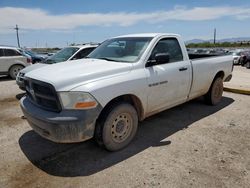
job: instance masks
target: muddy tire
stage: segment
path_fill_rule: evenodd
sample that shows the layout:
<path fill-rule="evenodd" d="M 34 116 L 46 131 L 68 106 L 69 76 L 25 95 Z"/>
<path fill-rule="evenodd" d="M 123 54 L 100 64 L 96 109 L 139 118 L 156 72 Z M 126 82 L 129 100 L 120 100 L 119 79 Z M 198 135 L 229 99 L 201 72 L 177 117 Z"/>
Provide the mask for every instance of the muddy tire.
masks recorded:
<path fill-rule="evenodd" d="M 25 67 L 21 65 L 15 65 L 11 67 L 9 71 L 9 75 L 12 79 L 16 79 L 16 77 L 19 71 L 23 69 Z"/>
<path fill-rule="evenodd" d="M 217 105 L 221 100 L 223 92 L 223 82 L 222 78 L 218 77 L 216 78 L 215 78 L 207 94 L 204 96 L 205 98 L 206 103 L 210 105 Z"/>
<path fill-rule="evenodd" d="M 131 104 L 125 103 L 120 103 L 109 108 L 110 110 L 105 113 L 105 117 L 100 120 L 97 124 L 95 135 L 95 138 L 100 146 L 104 146 L 107 150 L 112 151 L 116 151 L 121 149 L 127 146 L 132 140 L 135 136 L 137 131 L 138 123 L 138 117 L 137 113 L 135 109 Z"/>

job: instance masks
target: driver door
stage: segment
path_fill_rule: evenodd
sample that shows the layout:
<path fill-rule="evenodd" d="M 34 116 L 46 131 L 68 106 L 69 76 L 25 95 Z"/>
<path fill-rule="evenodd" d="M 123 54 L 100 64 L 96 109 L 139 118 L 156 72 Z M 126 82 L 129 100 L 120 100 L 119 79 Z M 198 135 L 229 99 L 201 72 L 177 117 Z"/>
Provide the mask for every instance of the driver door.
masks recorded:
<path fill-rule="evenodd" d="M 152 112 L 173 106 L 183 102 L 187 100 L 187 99 L 191 84 L 191 66 L 190 61 L 183 61 L 183 54 L 178 41 L 176 38 L 163 38 L 157 43 L 153 50 L 149 59 L 150 61 L 154 60 L 156 54 L 164 53 L 169 55 L 169 61 L 161 64 L 156 64 L 145 68 L 147 77 L 148 89 L 148 113 Z"/>

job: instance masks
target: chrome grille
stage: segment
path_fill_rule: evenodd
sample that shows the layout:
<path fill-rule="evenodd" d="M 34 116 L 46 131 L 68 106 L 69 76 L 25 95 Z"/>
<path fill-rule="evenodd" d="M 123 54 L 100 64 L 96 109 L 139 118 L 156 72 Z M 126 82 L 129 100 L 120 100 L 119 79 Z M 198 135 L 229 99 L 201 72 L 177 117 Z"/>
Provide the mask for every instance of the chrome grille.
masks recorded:
<path fill-rule="evenodd" d="M 25 79 L 24 81 L 25 85 L 25 89 L 28 97 L 33 103 L 47 110 L 52 111 L 59 112 L 61 111 L 61 107 L 60 102 L 58 98 L 57 94 L 54 88 L 51 84 L 43 82 L 37 80 L 29 79 Z"/>

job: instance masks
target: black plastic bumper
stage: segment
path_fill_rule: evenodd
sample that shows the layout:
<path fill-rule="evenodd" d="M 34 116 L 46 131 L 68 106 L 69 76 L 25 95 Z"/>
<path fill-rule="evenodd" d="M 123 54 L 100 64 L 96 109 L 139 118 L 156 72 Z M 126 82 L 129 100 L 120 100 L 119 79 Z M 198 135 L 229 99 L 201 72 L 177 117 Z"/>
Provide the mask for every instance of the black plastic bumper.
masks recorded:
<path fill-rule="evenodd" d="M 35 132 L 36 132 L 43 137 L 50 140 L 55 142 L 64 143 L 79 142 L 87 140 L 93 137 L 95 128 L 95 123 L 102 109 L 100 105 L 93 109 L 85 110 L 63 110 L 59 113 L 44 110 L 38 107 L 34 104 L 25 96 L 20 100 L 22 110 L 28 122 Z"/>

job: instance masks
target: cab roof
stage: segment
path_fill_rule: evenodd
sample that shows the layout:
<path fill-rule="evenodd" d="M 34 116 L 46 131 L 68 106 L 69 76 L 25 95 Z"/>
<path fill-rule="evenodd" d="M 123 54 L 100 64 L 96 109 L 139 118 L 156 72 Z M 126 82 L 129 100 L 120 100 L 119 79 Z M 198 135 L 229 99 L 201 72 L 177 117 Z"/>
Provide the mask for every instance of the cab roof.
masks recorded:
<path fill-rule="evenodd" d="M 170 33 L 140 33 L 136 34 L 122 35 L 114 38 L 130 37 L 150 37 L 165 36 L 173 36 L 178 37 L 181 35 Z"/>

